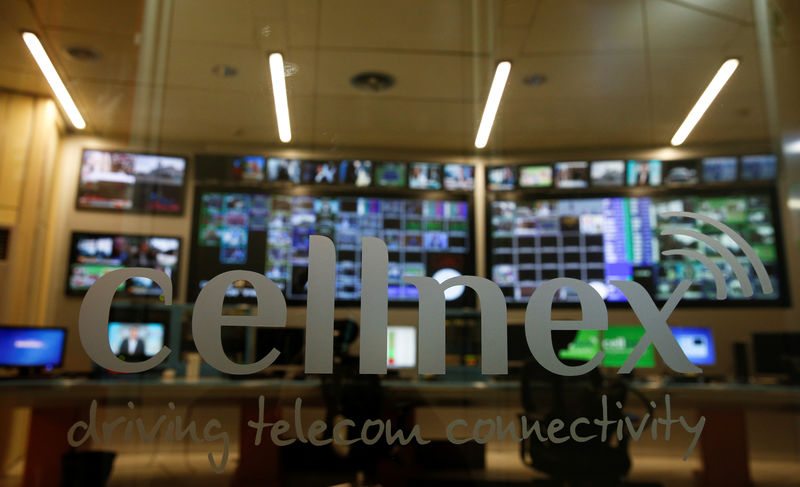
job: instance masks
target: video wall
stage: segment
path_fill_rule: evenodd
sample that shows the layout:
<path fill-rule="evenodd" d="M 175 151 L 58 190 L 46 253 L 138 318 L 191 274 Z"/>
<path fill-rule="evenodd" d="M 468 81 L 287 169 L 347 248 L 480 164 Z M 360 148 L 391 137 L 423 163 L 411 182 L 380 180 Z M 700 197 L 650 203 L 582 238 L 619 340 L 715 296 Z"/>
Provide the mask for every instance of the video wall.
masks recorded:
<path fill-rule="evenodd" d="M 695 230 L 712 237 L 733 253 L 746 272 L 755 292 L 752 300 L 777 301 L 782 297 L 782 284 L 779 279 L 778 242 L 772 192 L 756 192 L 736 196 L 709 195 L 661 196 L 645 197 L 623 196 L 550 199 L 495 200 L 490 203 L 489 264 L 492 279 L 501 287 L 509 303 L 526 303 L 534 290 L 543 282 L 558 277 L 570 277 L 588 282 L 609 302 L 622 302 L 626 297 L 609 282 L 615 280 L 632 280 L 642 283 L 658 301 L 666 301 L 681 279 L 693 279 L 693 285 L 682 299 L 690 301 L 713 301 L 717 294 L 712 272 L 700 262 L 676 255 L 664 256 L 662 251 L 674 249 L 691 249 L 704 255 L 720 268 L 726 280 L 728 299 L 746 299 L 731 267 L 718 252 L 692 237 L 683 235 L 661 235 L 666 228 Z M 695 212 L 718 219 L 740 234 L 751 245 L 771 276 L 774 292 L 766 296 L 761 289 L 753 268 L 737 244 L 720 230 L 696 220 L 661 217 L 662 212 Z M 557 300 L 565 302 L 577 302 L 577 295 L 571 289 L 560 289 Z"/>
<path fill-rule="evenodd" d="M 472 274 L 474 255 L 472 245 L 472 217 L 469 203 L 465 198 L 441 200 L 407 197 L 373 197 L 332 194 L 296 195 L 231 192 L 199 188 L 196 193 L 194 237 L 189 295 L 192 300 L 209 279 L 226 270 L 245 269 L 265 274 L 280 287 L 289 301 L 303 301 L 307 295 L 309 236 L 314 235 L 328 236 L 334 241 L 337 257 L 335 298 L 341 301 L 358 301 L 361 294 L 361 237 L 377 237 L 385 242 L 389 253 L 389 300 L 395 302 L 416 301 L 418 295 L 415 287 L 402 282 L 403 276 L 434 276 L 437 272 L 450 269 L 463 274 Z M 228 298 L 254 298 L 253 289 L 245 283 L 228 290 Z"/>

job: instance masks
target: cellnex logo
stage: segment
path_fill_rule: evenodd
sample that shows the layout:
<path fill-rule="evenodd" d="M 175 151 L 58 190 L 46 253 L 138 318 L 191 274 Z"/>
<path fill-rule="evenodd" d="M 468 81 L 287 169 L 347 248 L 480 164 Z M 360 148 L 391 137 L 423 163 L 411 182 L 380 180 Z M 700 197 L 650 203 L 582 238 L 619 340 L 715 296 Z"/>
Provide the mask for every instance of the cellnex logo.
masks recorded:
<path fill-rule="evenodd" d="M 261 273 L 235 269 L 212 278 L 199 294 L 193 309 L 192 330 L 197 350 L 207 363 L 224 373 L 240 375 L 253 374 L 270 366 L 281 352 L 275 349 L 253 364 L 238 364 L 228 359 L 222 347 L 221 330 L 223 326 L 282 327 L 286 325 L 286 302 L 278 286 Z M 482 374 L 508 374 L 506 302 L 500 288 L 490 280 L 475 276 L 458 276 L 439 282 L 430 277 L 408 276 L 403 279 L 419 290 L 418 373 L 423 374 L 445 374 L 445 291 L 456 286 L 467 286 L 477 293 L 481 305 L 481 350 Z M 524 320 L 526 340 L 533 356 L 543 367 L 556 374 L 574 376 L 588 373 L 602 362 L 605 353 L 599 350 L 589 362 L 573 366 L 564 364 L 554 353 L 551 334 L 552 330 L 606 330 L 608 325 L 607 309 L 601 296 L 590 284 L 571 278 L 556 278 L 538 286 L 529 299 Z M 107 332 L 109 309 L 117 287 L 130 277 L 150 278 L 162 288 L 167 306 L 172 303 L 172 282 L 164 272 L 146 268 L 129 268 L 113 271 L 99 278 L 86 294 L 81 307 L 79 321 L 80 338 L 85 351 L 97 364 L 110 370 L 131 373 L 143 372 L 156 366 L 171 353 L 166 345 L 154 356 L 142 362 L 128 362 L 118 359 L 110 349 Z M 333 367 L 335 249 L 332 241 L 325 236 L 310 236 L 308 295 L 307 301 L 305 371 L 310 374 L 331 374 Z M 362 241 L 362 258 L 360 334 L 360 374 L 383 374 L 387 373 L 388 273 L 388 253 L 384 241 L 366 236 Z M 651 343 L 669 368 L 680 373 L 701 373 L 701 369 L 691 363 L 681 349 L 667 324 L 667 320 L 691 285 L 691 280 L 682 280 L 660 310 L 642 285 L 632 281 L 611 281 L 626 297 L 645 332 L 620 369 L 621 374 L 631 372 Z M 772 293 L 772 286 L 763 264 L 746 241 L 723 223 L 703 215 L 685 212 L 667 212 L 661 216 L 696 219 L 713 226 L 735 241 L 752 264 L 764 294 Z M 241 280 L 251 282 L 257 297 L 257 314 L 253 316 L 229 316 L 222 313 L 226 291 L 231 284 Z M 711 237 L 692 230 L 666 230 L 663 234 L 682 235 L 698 239 L 717 251 L 733 270 L 746 297 L 752 296 L 753 290 L 745 270 L 728 249 Z M 578 296 L 583 319 L 577 321 L 553 320 L 551 316 L 552 303 L 557 291 L 564 287 L 572 288 Z M 725 281 L 719 268 L 704 255 L 694 250 L 665 250 L 666 255 L 676 254 L 696 259 L 709 268 L 715 280 L 718 300 L 726 298 Z"/>

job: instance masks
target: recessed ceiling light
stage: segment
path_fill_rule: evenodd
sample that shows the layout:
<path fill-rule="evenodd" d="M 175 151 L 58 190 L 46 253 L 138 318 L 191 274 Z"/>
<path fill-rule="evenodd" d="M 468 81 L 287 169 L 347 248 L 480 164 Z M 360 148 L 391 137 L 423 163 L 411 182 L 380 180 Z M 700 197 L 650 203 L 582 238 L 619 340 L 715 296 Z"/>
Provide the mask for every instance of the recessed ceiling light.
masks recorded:
<path fill-rule="evenodd" d="M 390 74 L 378 72 L 364 72 L 354 75 L 349 82 L 356 88 L 361 90 L 370 91 L 375 93 L 388 90 L 395 85 L 395 78 Z"/>
<path fill-rule="evenodd" d="M 83 46 L 73 46 L 66 49 L 67 53 L 73 58 L 80 61 L 94 61 L 99 59 L 103 56 L 99 52 L 91 48 Z"/>
<path fill-rule="evenodd" d="M 225 64 L 218 64 L 213 66 L 211 70 L 212 74 L 222 78 L 230 78 L 235 77 L 238 73 L 238 69 L 232 66 Z"/>
<path fill-rule="evenodd" d="M 497 65 L 492 83 L 476 137 L 475 142 L 475 147 L 480 149 L 484 148 L 487 144 L 495 118 L 511 69 L 511 63 L 508 61 L 502 61 Z"/>
<path fill-rule="evenodd" d="M 546 83 L 548 80 L 547 76 L 543 74 L 531 74 L 523 78 L 523 83 L 527 86 L 540 86 Z"/>
<path fill-rule="evenodd" d="M 694 106 L 689 113 L 684 121 L 678 129 L 671 140 L 672 146 L 677 146 L 683 143 L 699 121 L 740 64 L 739 60 L 734 57 L 725 61 L 721 66 Z"/>
<path fill-rule="evenodd" d="M 56 98 L 74 127 L 80 130 L 86 128 L 86 123 L 46 52 L 37 35 L 31 32 L 22 32 L 22 38 L 51 88 Z"/>

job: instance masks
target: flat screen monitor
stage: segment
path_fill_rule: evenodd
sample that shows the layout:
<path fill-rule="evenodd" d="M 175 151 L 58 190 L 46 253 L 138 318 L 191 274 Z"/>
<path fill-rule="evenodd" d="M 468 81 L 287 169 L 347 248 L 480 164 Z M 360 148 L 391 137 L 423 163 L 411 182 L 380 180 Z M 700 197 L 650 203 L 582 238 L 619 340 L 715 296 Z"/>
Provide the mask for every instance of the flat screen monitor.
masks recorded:
<path fill-rule="evenodd" d="M 700 366 L 711 366 L 716 364 L 716 357 L 713 336 L 712 332 L 710 328 L 702 328 L 672 327 L 671 330 L 678 344 L 683 352 L 692 364 Z"/>
<path fill-rule="evenodd" d="M 625 161 L 619 160 L 608 160 L 604 161 L 592 161 L 590 168 L 590 176 L 592 186 L 603 187 L 624 186 L 625 182 L 625 172 L 626 170 Z"/>
<path fill-rule="evenodd" d="M 377 162 L 375 168 L 375 185 L 381 187 L 406 187 L 407 183 L 407 167 L 406 163 L 398 162 Z"/>
<path fill-rule="evenodd" d="M 444 188 L 447 190 L 474 190 L 475 181 L 474 176 L 475 167 L 470 165 L 458 164 L 444 164 Z"/>
<path fill-rule="evenodd" d="M 549 165 L 529 165 L 519 167 L 519 186 L 522 188 L 536 188 L 551 187 L 553 183 L 553 167 Z"/>
<path fill-rule="evenodd" d="M 247 155 L 242 156 L 234 155 L 199 154 L 195 156 L 194 162 L 195 166 L 195 180 L 212 180 L 242 182 L 260 182 L 265 180 L 265 173 L 267 164 L 263 156 Z"/>
<path fill-rule="evenodd" d="M 487 167 L 486 172 L 487 188 L 492 191 L 505 191 L 515 189 L 516 179 L 516 168 L 512 166 L 501 166 L 497 167 Z"/>
<path fill-rule="evenodd" d="M 758 375 L 796 375 L 800 369 L 800 332 L 765 332 L 753 334 L 754 370 Z"/>
<path fill-rule="evenodd" d="M 572 161 L 570 162 L 557 162 L 554 166 L 554 184 L 556 188 L 586 188 L 588 185 L 589 174 L 588 161 Z"/>
<path fill-rule="evenodd" d="M 301 182 L 301 161 L 297 159 L 275 158 L 269 158 L 267 161 L 267 179 L 271 182 L 278 182 L 283 181 L 298 184 Z"/>
<path fill-rule="evenodd" d="M 117 151 L 93 150 L 88 149 L 83 151 L 77 196 L 77 207 L 83 209 L 103 209 L 123 211 L 169 214 L 181 214 L 183 207 L 186 159 L 182 157 Z"/>
<path fill-rule="evenodd" d="M 726 281 L 727 303 L 734 301 L 775 305 L 783 300 L 785 289 L 778 251 L 780 247 L 776 229 L 772 192 L 762 192 L 728 196 L 680 196 L 581 198 L 524 201 L 493 199 L 489 206 L 490 217 L 488 254 L 487 259 L 492 278 L 502 289 L 508 302 L 525 304 L 536 287 L 549 280 L 559 277 L 570 277 L 590 283 L 608 302 L 624 302 L 627 298 L 609 281 L 616 280 L 634 280 L 640 283 L 660 302 L 666 301 L 682 279 L 693 281 L 682 302 L 717 302 L 715 281 L 711 271 L 700 262 L 681 255 L 662 255 L 665 250 L 684 249 L 697 251 L 719 266 Z M 770 294 L 764 293 L 751 264 L 733 240 L 716 228 L 696 220 L 659 216 L 668 211 L 694 212 L 720 220 L 744 238 L 763 262 L 775 291 Z M 704 233 L 730 250 L 745 270 L 755 294 L 752 298 L 745 297 L 742 286 L 732 268 L 717 251 L 687 235 L 662 235 L 666 229 Z M 578 298 L 572 289 L 562 288 L 556 295 L 556 301 L 575 302 Z"/>
<path fill-rule="evenodd" d="M 736 181 L 738 176 L 738 157 L 711 157 L 702 159 L 702 167 L 703 181 L 707 183 L 730 182 Z"/>
<path fill-rule="evenodd" d="M 174 291 L 176 285 L 180 252 L 180 239 L 172 237 L 160 237 L 87 233 L 73 233 L 72 239 L 67 286 L 67 294 L 82 295 L 100 277 L 110 271 L 127 267 L 146 267 L 162 271 L 172 279 Z M 162 294 L 161 288 L 151 280 L 140 277 L 128 279 L 117 290 L 131 296 L 157 296 Z"/>
<path fill-rule="evenodd" d="M 373 166 L 372 161 L 366 160 L 346 160 L 340 162 L 339 171 L 339 181 L 344 184 L 353 185 L 359 187 L 367 187 L 372 184 L 373 172 Z"/>
<path fill-rule="evenodd" d="M 165 344 L 165 328 L 163 323 L 141 323 L 119 322 L 110 322 L 108 330 L 109 344 L 113 354 L 125 360 L 142 361 L 157 354 Z"/>
<path fill-rule="evenodd" d="M 417 337 L 417 329 L 412 326 L 387 326 L 387 368 L 392 369 L 406 369 L 416 367 Z"/>
<path fill-rule="evenodd" d="M 627 186 L 659 186 L 662 182 L 662 162 L 657 160 L 645 161 L 639 161 L 629 160 L 627 163 Z"/>
<path fill-rule="evenodd" d="M 62 366 L 66 337 L 66 330 L 62 328 L 0 326 L 0 367 L 42 367 L 48 370 Z"/>
<path fill-rule="evenodd" d="M 602 366 L 609 367 L 620 367 L 624 364 L 635 347 L 644 334 L 644 328 L 640 326 L 609 325 L 607 330 L 602 331 L 602 337 L 600 341 L 600 348 L 605 354 L 602 362 Z M 655 356 L 653 347 L 651 343 L 634 368 L 650 368 L 655 367 Z"/>
<path fill-rule="evenodd" d="M 596 330 L 578 330 L 574 339 L 563 349 L 558 351 L 558 357 L 562 359 L 569 360 L 588 361 L 592 359 L 600 349 L 600 332 Z"/>
<path fill-rule="evenodd" d="M 700 177 L 699 160 L 679 160 L 677 161 L 671 161 L 663 163 L 663 167 L 664 175 L 663 180 L 664 184 L 673 186 L 680 185 L 685 185 L 698 184 Z"/>
<path fill-rule="evenodd" d="M 777 157 L 774 155 L 748 155 L 741 157 L 741 180 L 746 181 L 772 180 L 777 177 Z"/>
<path fill-rule="evenodd" d="M 402 281 L 404 276 L 444 277 L 448 275 L 471 274 L 474 257 L 471 239 L 471 210 L 467 199 L 431 200 L 427 199 L 359 197 L 346 195 L 271 195 L 198 189 L 196 193 L 194 239 L 189 295 L 192 300 L 209 279 L 227 270 L 244 269 L 264 274 L 278 285 L 290 302 L 304 302 L 307 294 L 309 239 L 311 235 L 328 236 L 334 241 L 337 255 L 335 298 L 340 301 L 357 302 L 361 295 L 361 239 L 366 236 L 377 237 L 385 242 L 389 253 L 389 300 L 393 302 L 416 302 L 418 295 L 415 287 Z M 253 289 L 242 282 L 242 286 L 229 289 L 229 299 L 254 298 Z M 463 288 L 450 288 L 446 293 L 455 303 L 465 294 Z"/>
<path fill-rule="evenodd" d="M 409 188 L 413 189 L 442 190 L 442 176 L 441 172 L 442 168 L 440 164 L 427 162 L 412 162 L 410 164 L 408 184 Z"/>
<path fill-rule="evenodd" d="M 303 161 L 302 170 L 302 183 L 307 184 L 334 184 L 339 182 L 339 170 L 337 162 L 333 161 Z"/>

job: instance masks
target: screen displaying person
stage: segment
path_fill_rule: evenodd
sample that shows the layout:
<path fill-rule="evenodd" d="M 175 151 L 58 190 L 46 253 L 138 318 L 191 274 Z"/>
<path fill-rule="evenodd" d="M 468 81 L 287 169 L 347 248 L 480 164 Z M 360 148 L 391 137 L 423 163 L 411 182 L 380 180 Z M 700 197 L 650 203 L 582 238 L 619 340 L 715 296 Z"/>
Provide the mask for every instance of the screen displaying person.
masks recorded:
<path fill-rule="evenodd" d="M 134 326 L 129 329 L 128 336 L 121 341 L 119 349 L 119 355 L 123 356 L 127 359 L 131 359 L 138 360 L 147 358 L 145 352 L 145 345 L 140 333 L 139 328 Z"/>

